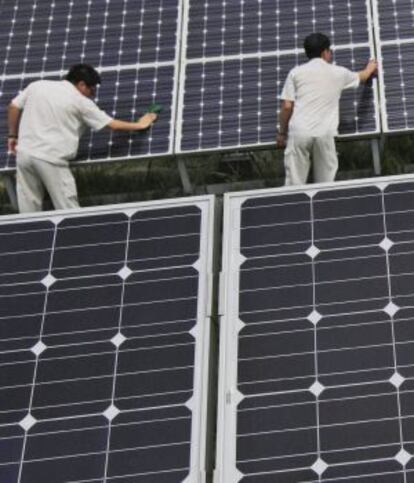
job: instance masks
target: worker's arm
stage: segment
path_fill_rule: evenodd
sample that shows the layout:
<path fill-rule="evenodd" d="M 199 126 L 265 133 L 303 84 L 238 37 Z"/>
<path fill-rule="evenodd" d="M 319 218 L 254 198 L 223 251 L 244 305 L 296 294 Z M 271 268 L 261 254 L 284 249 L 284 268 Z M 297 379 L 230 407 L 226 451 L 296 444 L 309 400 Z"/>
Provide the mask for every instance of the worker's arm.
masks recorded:
<path fill-rule="evenodd" d="M 364 83 L 368 81 L 377 71 L 378 67 L 378 63 L 375 59 L 371 59 L 366 66 L 362 71 L 358 72 L 360 82 Z"/>
<path fill-rule="evenodd" d="M 140 118 L 135 122 L 131 122 L 115 119 L 114 119 L 106 126 L 113 130 L 128 131 L 144 130 L 149 128 L 154 122 L 157 118 L 157 114 L 153 113 L 146 113 Z"/>
<path fill-rule="evenodd" d="M 281 107 L 279 115 L 279 129 L 277 134 L 276 141 L 277 146 L 282 148 L 286 146 L 286 142 L 287 138 L 289 122 L 293 112 L 294 106 L 294 102 L 287 100 L 282 100 Z"/>
<path fill-rule="evenodd" d="M 8 109 L 8 152 L 13 153 L 11 154 L 16 154 L 16 150 L 18 137 L 18 132 L 19 124 L 21 113 L 21 109 L 20 109 L 12 103 L 10 103 Z"/>

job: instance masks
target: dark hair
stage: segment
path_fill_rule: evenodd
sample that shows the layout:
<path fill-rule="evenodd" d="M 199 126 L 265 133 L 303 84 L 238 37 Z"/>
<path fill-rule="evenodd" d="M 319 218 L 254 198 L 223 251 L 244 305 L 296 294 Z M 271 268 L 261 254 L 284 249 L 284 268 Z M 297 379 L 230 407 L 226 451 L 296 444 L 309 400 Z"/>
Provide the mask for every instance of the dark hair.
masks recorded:
<path fill-rule="evenodd" d="M 325 35 L 320 33 L 312 33 L 305 38 L 304 43 L 304 47 L 306 55 L 310 59 L 321 57 L 322 52 L 330 48 L 330 42 L 329 38 Z"/>
<path fill-rule="evenodd" d="M 90 65 L 81 63 L 72 66 L 66 76 L 65 79 L 74 84 L 83 81 L 89 87 L 95 87 L 96 85 L 101 83 L 101 78 L 97 71 Z"/>

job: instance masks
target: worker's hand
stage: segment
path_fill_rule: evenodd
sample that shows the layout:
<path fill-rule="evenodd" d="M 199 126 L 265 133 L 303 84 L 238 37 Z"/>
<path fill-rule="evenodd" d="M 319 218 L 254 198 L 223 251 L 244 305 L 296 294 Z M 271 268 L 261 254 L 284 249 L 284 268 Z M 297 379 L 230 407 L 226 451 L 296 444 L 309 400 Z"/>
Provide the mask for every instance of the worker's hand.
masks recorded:
<path fill-rule="evenodd" d="M 377 73 L 378 67 L 378 63 L 376 59 L 371 59 L 366 65 L 364 69 L 358 73 L 360 81 L 363 83 L 369 82 L 375 75 Z"/>
<path fill-rule="evenodd" d="M 151 123 L 153 123 L 157 120 L 158 116 L 157 113 L 153 112 L 148 112 L 143 115 L 145 116 L 146 118 L 147 116 Z"/>
<path fill-rule="evenodd" d="M 137 124 L 139 125 L 139 129 L 146 129 L 148 128 L 156 121 L 157 117 L 158 117 L 156 113 L 148 112 L 138 119 Z"/>
<path fill-rule="evenodd" d="M 286 143 L 287 137 L 285 134 L 277 133 L 276 140 L 276 148 L 280 148 L 281 149 L 286 147 Z"/>
<path fill-rule="evenodd" d="M 18 141 L 17 138 L 13 137 L 9 137 L 8 140 L 8 153 L 15 155 L 16 155 L 17 141 Z"/>
<path fill-rule="evenodd" d="M 378 69 L 378 63 L 376 59 L 371 59 L 368 63 L 366 67 L 370 77 L 376 73 Z"/>

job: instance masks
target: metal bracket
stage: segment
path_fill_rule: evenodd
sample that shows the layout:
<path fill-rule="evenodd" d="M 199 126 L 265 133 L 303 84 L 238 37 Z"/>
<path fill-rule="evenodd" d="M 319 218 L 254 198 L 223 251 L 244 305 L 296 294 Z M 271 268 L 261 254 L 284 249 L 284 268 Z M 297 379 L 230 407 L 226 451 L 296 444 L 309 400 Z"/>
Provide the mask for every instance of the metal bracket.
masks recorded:
<path fill-rule="evenodd" d="M 177 165 L 184 193 L 187 194 L 193 194 L 194 190 L 193 186 L 192 186 L 185 162 L 183 159 L 177 158 Z"/>
<path fill-rule="evenodd" d="M 371 139 L 371 149 L 373 165 L 374 173 L 376 175 L 380 175 L 381 173 L 381 163 L 383 155 L 384 145 L 385 140 L 384 136 L 380 136 L 382 137 L 380 138 Z"/>
<path fill-rule="evenodd" d="M 6 190 L 9 197 L 12 208 L 18 211 L 18 206 L 16 188 L 14 175 L 12 174 L 2 174 L 3 179 Z"/>

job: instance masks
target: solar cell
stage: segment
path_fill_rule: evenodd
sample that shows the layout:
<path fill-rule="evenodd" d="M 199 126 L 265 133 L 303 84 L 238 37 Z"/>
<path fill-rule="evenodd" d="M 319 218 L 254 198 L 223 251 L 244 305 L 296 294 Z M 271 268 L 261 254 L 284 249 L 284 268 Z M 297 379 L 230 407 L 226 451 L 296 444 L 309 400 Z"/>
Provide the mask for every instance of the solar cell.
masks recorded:
<path fill-rule="evenodd" d="M 413 75 L 412 60 L 414 45 L 414 38 L 412 31 L 414 16 L 412 2 L 404 1 L 395 2 L 388 0 L 380 2 L 373 0 L 376 29 L 376 41 L 381 63 L 381 68 L 379 72 L 383 114 L 382 119 L 384 132 L 403 131 L 413 129 L 414 124 L 412 100 L 414 93 L 411 80 Z"/>
<path fill-rule="evenodd" d="M 310 190 L 284 189 L 228 195 L 226 199 L 223 280 L 220 385 L 219 405 L 217 482 L 330 482 L 347 481 L 392 483 L 412 481 L 414 469 L 412 390 L 414 333 L 412 329 L 414 298 L 412 287 L 414 263 L 413 200 L 414 178 L 409 176 L 314 187 Z"/>
<path fill-rule="evenodd" d="M 201 197 L 182 202 L 149 203 L 30 217 L 5 217 L 0 224 L 1 253 L 0 302 L 0 480 L 11 483 L 88 482 L 118 481 L 132 483 L 195 481 L 204 470 L 205 407 L 207 377 L 209 292 L 208 275 L 211 269 L 212 231 L 212 197 Z"/>
<path fill-rule="evenodd" d="M 183 88 L 178 106 L 176 152 L 221 149 L 274 143 L 277 119 L 278 100 L 287 72 L 296 65 L 305 61 L 302 45 L 304 34 L 314 31 L 322 31 L 330 35 L 335 48 L 335 58 L 338 63 L 355 70 L 362 69 L 374 51 L 371 29 L 371 12 L 369 2 L 313 1 L 300 2 L 268 0 L 252 4 L 248 2 L 224 2 L 215 0 L 203 2 L 190 1 L 184 22 L 189 28 L 184 38 L 182 80 Z M 340 130 L 341 135 L 377 133 L 379 128 L 376 98 L 376 82 L 355 92 L 344 95 L 341 104 L 342 116 Z"/>
<path fill-rule="evenodd" d="M 157 0 L 153 3 L 142 0 L 103 1 L 97 0 L 60 2 L 15 0 L 7 9 L 3 8 L 0 20 L 0 40 L 4 46 L 0 53 L 0 169 L 14 168 L 15 159 L 7 155 L 5 141 L 7 128 L 5 111 L 10 100 L 31 81 L 42 78 L 53 79 L 61 78 L 72 65 L 81 62 L 91 63 L 102 73 L 103 83 L 98 99 L 100 107 L 107 110 L 110 115 L 122 116 L 127 120 L 136 120 L 149 104 L 155 100 L 166 107 L 160 120 L 150 132 L 137 135 L 100 133 L 84 139 L 78 158 L 83 161 L 120 159 L 171 153 L 176 91 L 177 45 L 179 34 L 181 7 L 180 0 Z"/>

